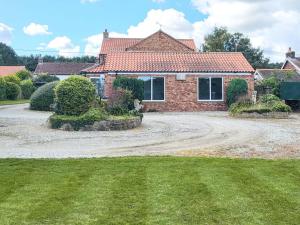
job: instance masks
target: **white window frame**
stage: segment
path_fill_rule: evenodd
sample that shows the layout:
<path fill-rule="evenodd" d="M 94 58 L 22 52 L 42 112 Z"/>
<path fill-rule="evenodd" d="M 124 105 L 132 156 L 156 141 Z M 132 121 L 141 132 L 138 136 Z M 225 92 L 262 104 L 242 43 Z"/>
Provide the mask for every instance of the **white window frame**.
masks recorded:
<path fill-rule="evenodd" d="M 222 77 L 197 77 L 197 98 L 198 102 L 223 102 L 224 100 L 224 78 Z M 213 78 L 221 78 L 222 80 L 222 99 L 211 99 L 211 79 Z M 210 98 L 208 99 L 199 99 L 200 95 L 199 97 L 199 79 L 202 79 L 200 78 L 205 79 L 209 79 L 209 92 Z"/>
<path fill-rule="evenodd" d="M 165 102 L 166 96 L 165 97 L 166 84 L 165 80 L 166 80 L 164 76 L 140 76 L 137 78 L 140 79 L 146 77 L 148 78 L 149 77 L 151 82 L 150 81 L 151 85 L 151 99 L 149 100 L 143 100 L 143 102 Z M 163 78 L 164 82 L 164 99 L 162 100 L 154 100 L 153 97 L 153 78 Z"/>

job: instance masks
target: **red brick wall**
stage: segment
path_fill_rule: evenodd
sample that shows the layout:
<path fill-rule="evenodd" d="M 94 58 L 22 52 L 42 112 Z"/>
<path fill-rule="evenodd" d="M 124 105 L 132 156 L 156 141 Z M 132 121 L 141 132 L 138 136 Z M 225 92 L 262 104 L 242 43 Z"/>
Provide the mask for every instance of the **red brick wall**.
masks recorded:
<path fill-rule="evenodd" d="M 192 75 L 187 75 L 186 80 L 182 81 L 176 80 L 176 75 L 165 75 L 165 101 L 161 102 L 150 102 L 144 101 L 143 103 L 145 111 L 151 110 L 162 111 L 208 111 L 227 110 L 226 101 L 226 90 L 230 80 L 236 78 L 242 78 L 246 80 L 248 84 L 249 95 L 250 97 L 254 88 L 254 75 L 240 76 L 224 76 L 224 101 L 216 102 L 198 102 L 197 79 L 199 77 L 204 77 L 206 76 Z M 111 94 L 113 89 L 112 87 L 112 83 L 116 76 L 106 75 L 105 88 L 105 93 L 108 98 Z M 221 77 L 216 75 L 212 77 Z M 160 76 L 158 75 L 152 75 L 155 76 Z M 129 76 L 132 77 L 137 77 L 135 76 Z"/>
<path fill-rule="evenodd" d="M 295 67 L 289 62 L 288 62 L 284 65 L 283 69 L 288 69 L 295 70 Z"/>

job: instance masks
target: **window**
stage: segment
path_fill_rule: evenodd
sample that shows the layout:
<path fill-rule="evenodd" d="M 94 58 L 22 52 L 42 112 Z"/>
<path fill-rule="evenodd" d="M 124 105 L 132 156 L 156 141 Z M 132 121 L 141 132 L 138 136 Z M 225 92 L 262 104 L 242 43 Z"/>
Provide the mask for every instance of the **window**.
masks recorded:
<path fill-rule="evenodd" d="M 96 89 L 96 93 L 102 98 L 104 98 L 104 84 L 105 80 L 104 75 L 100 75 L 100 77 L 92 77 L 90 78 L 91 82 L 95 85 Z"/>
<path fill-rule="evenodd" d="M 165 90 L 165 86 L 164 77 L 140 77 L 138 78 L 144 81 L 144 100 L 153 101 L 164 101 Z"/>
<path fill-rule="evenodd" d="M 223 101 L 223 78 L 198 78 L 198 100 L 203 101 Z"/>

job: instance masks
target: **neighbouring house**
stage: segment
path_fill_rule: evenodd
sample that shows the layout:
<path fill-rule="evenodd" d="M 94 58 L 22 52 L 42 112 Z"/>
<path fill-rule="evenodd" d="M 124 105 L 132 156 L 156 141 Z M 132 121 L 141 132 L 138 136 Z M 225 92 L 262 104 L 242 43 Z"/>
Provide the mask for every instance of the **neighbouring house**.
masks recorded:
<path fill-rule="evenodd" d="M 281 83 L 280 90 L 280 95 L 281 99 L 288 101 L 299 101 L 300 99 L 300 57 L 296 57 L 295 51 L 293 51 L 290 47 L 288 51 L 286 54 L 286 59 L 284 63 L 283 64 L 281 69 L 257 69 L 254 75 L 255 79 L 256 82 L 273 77 L 275 77 L 282 81 Z"/>
<path fill-rule="evenodd" d="M 56 76 L 61 80 L 63 80 L 67 78 L 71 75 L 80 75 L 82 70 L 89 68 L 95 65 L 93 64 L 95 63 L 80 63 L 60 62 L 44 62 L 40 59 L 39 62 L 34 72 L 34 75 L 46 74 Z"/>
<path fill-rule="evenodd" d="M 109 98 L 113 92 L 113 80 L 118 76 L 127 76 L 144 80 L 144 98 L 143 102 L 145 110 L 170 111 L 195 111 L 218 110 L 226 110 L 226 89 L 231 79 L 238 78 L 246 79 L 250 96 L 254 88 L 254 70 L 242 53 L 234 52 L 222 52 L 204 53 L 198 52 L 193 39 L 176 39 L 160 30 L 146 38 L 142 39 L 136 38 L 110 38 L 106 29 L 103 35 L 103 40 L 99 56 L 98 64 L 91 68 L 82 71 L 88 77 L 95 79 L 100 79 L 99 85 L 104 86 L 102 96 Z"/>
<path fill-rule="evenodd" d="M 26 70 L 25 66 L 0 66 L 0 76 L 4 76 L 11 75 L 23 70 Z"/>

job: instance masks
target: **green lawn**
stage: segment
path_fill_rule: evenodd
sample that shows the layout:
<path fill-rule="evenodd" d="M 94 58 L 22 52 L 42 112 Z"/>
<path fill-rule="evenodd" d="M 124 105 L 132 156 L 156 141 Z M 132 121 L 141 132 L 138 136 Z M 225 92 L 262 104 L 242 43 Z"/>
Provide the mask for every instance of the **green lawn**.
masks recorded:
<path fill-rule="evenodd" d="M 42 224 L 71 224 L 183 224 L 286 224 L 291 225 L 300 223 L 300 160 L 280 160 L 276 161 L 199 158 L 151 157 L 128 158 L 85 159 L 79 160 L 0 160 L 0 224 Z"/>
<path fill-rule="evenodd" d="M 0 106 L 3 105 L 8 105 L 21 104 L 28 103 L 31 101 L 28 99 L 20 99 L 16 100 L 6 100 L 0 101 Z"/>

